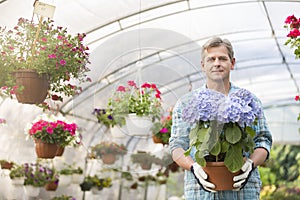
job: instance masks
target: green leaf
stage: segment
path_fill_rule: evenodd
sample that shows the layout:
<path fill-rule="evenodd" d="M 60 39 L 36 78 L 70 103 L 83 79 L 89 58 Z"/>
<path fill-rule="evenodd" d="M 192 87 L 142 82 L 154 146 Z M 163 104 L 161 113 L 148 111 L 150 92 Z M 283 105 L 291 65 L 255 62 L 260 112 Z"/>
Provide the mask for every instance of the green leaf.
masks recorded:
<path fill-rule="evenodd" d="M 256 134 L 255 130 L 251 127 L 247 126 L 245 132 L 246 130 L 246 133 L 250 135 L 252 137 L 254 137 Z"/>
<path fill-rule="evenodd" d="M 235 144 L 241 140 L 242 134 L 241 130 L 240 129 L 237 125 L 233 124 L 233 126 L 231 127 L 227 127 L 225 130 L 225 137 L 226 141 L 227 141 L 232 144 Z"/>
<path fill-rule="evenodd" d="M 229 147 L 229 143 L 227 141 L 223 141 L 222 143 L 221 141 L 221 153 L 226 153 L 228 151 Z"/>
<path fill-rule="evenodd" d="M 202 151 L 196 151 L 195 156 L 196 162 L 203 167 L 207 166 L 206 165 L 206 161 L 201 152 Z"/>
<path fill-rule="evenodd" d="M 219 140 L 211 150 L 210 153 L 211 154 L 215 156 L 217 156 L 221 151 L 221 144 Z"/>
<path fill-rule="evenodd" d="M 189 156 L 190 154 L 190 152 L 192 148 L 192 146 L 190 147 L 186 150 L 184 154 L 185 156 Z"/>
<path fill-rule="evenodd" d="M 231 145 L 229 148 L 225 158 L 224 163 L 228 169 L 230 171 L 234 173 L 235 172 L 239 171 L 243 165 L 244 162 L 242 152 L 242 148 L 240 144 L 235 144 L 237 145 Z"/>

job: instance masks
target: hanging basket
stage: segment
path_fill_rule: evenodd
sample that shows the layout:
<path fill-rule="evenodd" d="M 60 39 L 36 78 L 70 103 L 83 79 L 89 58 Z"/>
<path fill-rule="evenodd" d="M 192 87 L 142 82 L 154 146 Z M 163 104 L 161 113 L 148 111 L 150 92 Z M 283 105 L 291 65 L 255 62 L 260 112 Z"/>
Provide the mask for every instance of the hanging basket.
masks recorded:
<path fill-rule="evenodd" d="M 239 171 L 235 173 L 230 172 L 225 165 L 224 162 L 207 162 L 206 165 L 206 167 L 203 167 L 204 171 L 208 174 L 208 181 L 212 183 L 213 183 L 216 187 L 213 189 L 217 191 L 230 190 L 234 189 L 233 186 L 234 182 L 233 181 L 233 177 L 241 173 Z"/>
<path fill-rule="evenodd" d="M 110 153 L 106 153 L 108 154 L 101 154 L 101 158 L 104 164 L 106 164 L 110 165 L 115 163 L 116 159 L 116 154 Z"/>
<path fill-rule="evenodd" d="M 153 124 L 150 117 L 148 116 L 138 116 L 134 113 L 130 113 L 125 119 L 126 120 L 126 124 L 125 125 L 127 129 L 128 133 L 128 135 L 133 136 L 148 136 L 151 134 L 150 130 Z"/>
<path fill-rule="evenodd" d="M 48 91 L 50 86 L 48 78 L 46 74 L 44 74 L 40 75 L 33 70 L 23 69 L 24 70 L 19 70 L 13 73 L 16 79 L 16 85 L 21 86 L 22 86 L 23 89 L 19 92 L 18 90 L 16 93 L 16 97 L 19 103 L 30 104 L 38 104 L 42 103 L 46 99 Z"/>
<path fill-rule="evenodd" d="M 27 196 L 32 197 L 37 197 L 39 195 L 40 191 L 40 187 L 35 187 L 31 185 L 26 185 L 24 186 L 25 190 L 25 191 L 27 195 Z"/>
<path fill-rule="evenodd" d="M 62 156 L 64 152 L 65 149 L 66 148 L 60 145 L 59 144 L 56 152 L 56 156 Z"/>
<path fill-rule="evenodd" d="M 45 190 L 50 191 L 56 191 L 58 187 L 58 185 L 59 184 L 55 183 L 55 181 L 51 181 L 49 182 L 44 186 Z"/>
<path fill-rule="evenodd" d="M 58 146 L 57 145 L 57 144 L 44 143 L 43 141 L 39 139 L 35 139 L 35 147 L 36 153 L 39 159 L 40 158 L 54 158 L 56 155 Z"/>

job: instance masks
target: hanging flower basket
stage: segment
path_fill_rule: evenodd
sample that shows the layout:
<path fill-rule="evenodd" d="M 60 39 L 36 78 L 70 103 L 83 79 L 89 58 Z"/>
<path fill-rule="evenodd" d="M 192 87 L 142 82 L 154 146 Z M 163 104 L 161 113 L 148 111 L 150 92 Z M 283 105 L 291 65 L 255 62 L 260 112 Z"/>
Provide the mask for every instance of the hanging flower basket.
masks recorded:
<path fill-rule="evenodd" d="M 26 185 L 24 186 L 27 196 L 32 197 L 37 197 L 39 195 L 40 191 L 40 187 L 35 187 L 31 185 Z"/>
<path fill-rule="evenodd" d="M 59 144 L 56 152 L 56 156 L 62 156 L 64 152 L 65 149 L 66 148 L 60 145 Z"/>
<path fill-rule="evenodd" d="M 133 136 L 149 136 L 150 134 L 150 130 L 152 126 L 152 121 L 150 117 L 148 116 L 138 116 L 134 113 L 131 113 L 125 118 L 126 122 L 125 127 L 127 128 L 128 134 L 128 135 Z"/>
<path fill-rule="evenodd" d="M 51 181 L 47 183 L 44 188 L 46 189 L 44 190 L 51 191 L 56 191 L 58 187 L 58 182 L 55 181 Z"/>
<path fill-rule="evenodd" d="M 16 97 L 19 103 L 30 104 L 38 104 L 42 103 L 46 99 L 50 85 L 49 82 L 47 75 L 45 74 L 40 75 L 33 70 L 24 69 L 20 69 L 14 73 L 16 80 L 16 84 L 19 88 L 16 92 Z"/>
<path fill-rule="evenodd" d="M 35 139 L 35 147 L 36 153 L 38 158 L 54 158 L 56 156 L 57 148 L 58 148 L 57 144 L 54 144 L 46 143 L 39 139 Z"/>
<path fill-rule="evenodd" d="M 101 158 L 104 164 L 106 164 L 110 165 L 115 163 L 116 159 L 116 154 L 110 153 L 103 153 L 102 155 L 101 153 Z"/>

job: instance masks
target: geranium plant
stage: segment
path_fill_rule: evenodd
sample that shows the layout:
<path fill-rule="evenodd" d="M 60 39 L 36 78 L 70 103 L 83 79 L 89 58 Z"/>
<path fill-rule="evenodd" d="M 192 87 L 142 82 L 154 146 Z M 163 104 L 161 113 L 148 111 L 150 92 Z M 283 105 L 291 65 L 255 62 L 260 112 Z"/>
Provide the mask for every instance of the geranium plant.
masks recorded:
<path fill-rule="evenodd" d="M 161 140 L 163 144 L 167 144 L 169 143 L 169 139 L 171 134 L 172 118 L 172 112 L 171 110 L 167 116 L 162 116 L 160 120 L 154 123 L 152 128 L 151 129 L 153 133 L 153 135 Z"/>
<path fill-rule="evenodd" d="M 286 18 L 284 27 L 287 28 L 287 29 L 289 32 L 287 36 L 288 38 L 285 43 L 285 45 L 289 45 L 290 47 L 294 49 L 294 53 L 296 57 L 296 58 L 300 58 L 300 29 L 299 31 L 300 25 L 300 19 L 297 18 L 293 15 L 291 15 Z"/>
<path fill-rule="evenodd" d="M 16 85 L 15 79 L 13 72 L 19 69 L 28 69 L 33 70 L 39 74 L 46 74 L 48 77 L 50 85 L 50 90 L 48 97 L 54 100 L 58 100 L 63 101 L 63 96 L 72 96 L 79 93 L 82 89 L 77 85 L 90 80 L 85 73 L 91 70 L 86 66 L 89 62 L 89 48 L 83 44 L 83 40 L 86 36 L 86 34 L 78 34 L 74 36 L 68 33 L 67 28 L 54 25 L 54 21 L 50 19 L 44 21 L 40 24 L 20 17 L 16 26 L 11 30 L 7 30 L 6 27 L 0 27 L 0 50 L 1 54 L 0 61 L 1 68 L 0 85 L 2 88 L 3 92 L 11 96 L 19 89 L 22 89 L 22 86 Z"/>
<path fill-rule="evenodd" d="M 114 116 L 119 115 L 125 115 L 130 113 L 134 113 L 138 116 L 149 116 L 155 119 L 159 119 L 161 115 L 162 109 L 161 93 L 155 84 L 148 83 L 146 82 L 139 86 L 133 80 L 128 81 L 126 86 L 120 85 L 117 89 L 113 94 L 111 98 L 109 98 L 108 104 L 108 108 L 111 109 Z"/>
<path fill-rule="evenodd" d="M 95 108 L 92 114 L 95 115 L 99 124 L 102 124 L 108 128 L 110 127 L 114 127 L 115 125 L 122 126 L 125 124 L 125 120 L 124 117 L 116 115 L 117 116 L 113 116 L 112 110 L 110 109 L 101 109 Z"/>
<path fill-rule="evenodd" d="M 33 138 L 35 139 L 39 139 L 46 143 L 54 144 L 58 144 L 64 147 L 73 143 L 74 144 L 78 144 L 80 140 L 80 136 L 78 132 L 77 133 L 78 128 L 76 123 L 68 123 L 59 118 L 57 118 L 53 116 L 41 115 L 31 124 L 28 130 L 26 130 L 27 134 Z"/>
<path fill-rule="evenodd" d="M 255 136 L 255 132 L 251 126 L 255 123 L 256 119 L 261 116 L 262 111 L 257 99 L 248 91 L 244 89 L 240 89 L 226 96 L 225 95 L 209 89 L 204 89 L 194 94 L 191 99 L 182 111 L 182 116 L 183 120 L 190 124 L 192 128 L 190 132 L 190 147 L 185 154 L 189 155 L 192 148 L 196 148 L 195 156 L 196 162 L 205 167 L 207 161 L 214 162 L 223 161 L 229 171 L 234 172 L 240 170 L 244 162 L 243 153 L 244 152 L 252 153 L 254 149 L 253 137 Z"/>

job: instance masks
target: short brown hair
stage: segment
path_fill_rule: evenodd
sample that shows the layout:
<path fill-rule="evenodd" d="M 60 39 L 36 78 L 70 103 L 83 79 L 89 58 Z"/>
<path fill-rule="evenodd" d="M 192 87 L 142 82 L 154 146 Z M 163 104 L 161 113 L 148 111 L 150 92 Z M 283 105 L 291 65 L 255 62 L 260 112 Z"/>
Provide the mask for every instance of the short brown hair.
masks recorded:
<path fill-rule="evenodd" d="M 228 54 L 231 60 L 234 58 L 234 53 L 233 48 L 231 42 L 227 39 L 222 39 L 219 37 L 214 37 L 209 40 L 202 46 L 201 53 L 201 59 L 204 60 L 205 54 L 205 52 L 208 48 L 215 47 L 223 46 L 227 48 Z"/>

